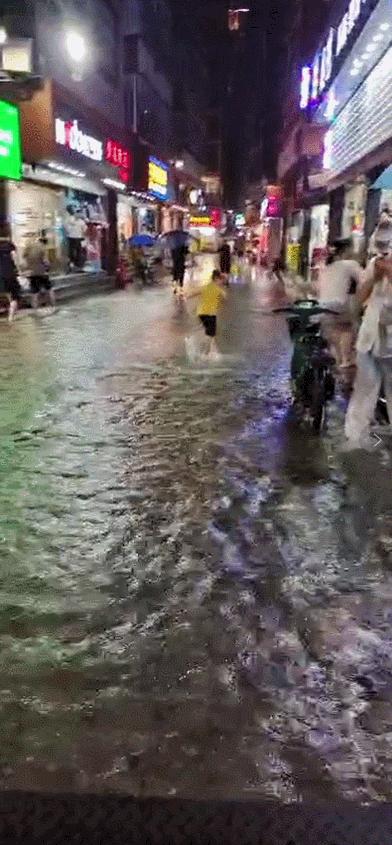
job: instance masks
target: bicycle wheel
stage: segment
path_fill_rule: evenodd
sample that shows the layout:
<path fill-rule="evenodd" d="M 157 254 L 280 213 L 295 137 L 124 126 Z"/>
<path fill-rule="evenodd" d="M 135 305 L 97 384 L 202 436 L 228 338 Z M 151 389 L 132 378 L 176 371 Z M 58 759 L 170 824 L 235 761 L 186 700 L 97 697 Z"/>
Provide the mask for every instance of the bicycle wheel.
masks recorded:
<path fill-rule="evenodd" d="M 310 414 L 312 422 L 313 431 L 318 434 L 322 430 L 325 420 L 327 396 L 326 396 L 325 373 L 318 371 L 314 371 L 314 380 L 312 388 L 312 396 Z"/>

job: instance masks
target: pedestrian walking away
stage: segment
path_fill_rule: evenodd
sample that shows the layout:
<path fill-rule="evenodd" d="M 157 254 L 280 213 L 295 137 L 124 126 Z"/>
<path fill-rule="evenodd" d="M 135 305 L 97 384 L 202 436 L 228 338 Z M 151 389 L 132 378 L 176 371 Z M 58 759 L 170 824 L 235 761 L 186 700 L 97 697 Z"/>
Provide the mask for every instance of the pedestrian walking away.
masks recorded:
<path fill-rule="evenodd" d="M 231 251 L 229 243 L 225 240 L 219 250 L 220 272 L 224 274 L 229 278 L 231 271 Z"/>
<path fill-rule="evenodd" d="M 8 321 L 12 322 L 17 312 L 21 297 L 21 290 L 18 278 L 18 272 L 16 262 L 16 248 L 10 237 L 10 230 L 7 222 L 0 224 L 0 292 L 7 296 L 9 302 Z"/>
<path fill-rule="evenodd" d="M 182 244 L 172 249 L 173 273 L 173 283 L 177 289 L 177 284 L 181 290 L 183 289 L 186 265 L 186 256 L 188 250 L 186 244 Z"/>
<path fill-rule="evenodd" d="M 362 275 L 359 263 L 349 257 L 351 249 L 351 241 L 346 239 L 335 241 L 330 262 L 321 272 L 317 287 L 318 298 L 322 306 L 336 312 L 336 316 L 322 317 L 323 332 L 329 342 L 339 367 L 343 369 L 351 367 L 354 363 L 353 356 L 354 343 L 358 317 L 357 302 L 357 291 L 359 287 Z"/>
<path fill-rule="evenodd" d="M 23 257 L 25 263 L 26 271 L 30 279 L 30 288 L 32 296 L 32 305 L 35 311 L 38 310 L 40 293 L 42 292 L 46 294 L 50 305 L 54 310 L 55 306 L 55 293 L 52 287 L 49 274 L 49 263 L 47 255 L 47 238 L 42 234 L 39 238 L 31 241 L 27 246 L 24 252 Z"/>
<path fill-rule="evenodd" d="M 370 438 L 370 429 L 381 387 L 383 385 L 390 420 L 392 420 L 392 257 L 388 255 L 372 259 L 368 268 L 365 282 L 359 294 L 360 301 L 368 303 L 358 336 L 357 347 L 357 373 L 352 396 L 348 408 L 345 425 L 345 433 L 351 447 L 367 447 L 373 444 Z"/>

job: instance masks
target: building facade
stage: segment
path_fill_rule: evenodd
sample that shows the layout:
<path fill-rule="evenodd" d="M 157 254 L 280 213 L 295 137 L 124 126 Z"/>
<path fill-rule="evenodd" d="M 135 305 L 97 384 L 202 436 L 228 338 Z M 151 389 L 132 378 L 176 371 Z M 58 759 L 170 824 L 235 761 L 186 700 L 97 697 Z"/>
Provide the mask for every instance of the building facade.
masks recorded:
<path fill-rule="evenodd" d="M 206 102 L 201 98 L 206 85 L 203 79 L 195 92 L 185 84 L 187 96 L 185 115 L 194 116 L 187 137 L 177 131 L 174 92 L 178 87 L 179 69 L 174 60 L 173 46 L 176 32 L 170 0 L 152 0 L 147 4 L 141 0 L 68 0 L 5 0 L 3 24 L 7 35 L 6 43 L 0 51 L 2 68 L 19 80 L 22 66 L 27 78 L 36 80 L 35 89 L 18 97 L 21 122 L 22 168 L 19 179 L 2 179 L 2 210 L 11 222 L 12 236 L 21 255 L 30 240 L 44 231 L 48 239 L 52 273 L 66 272 L 72 263 L 73 269 L 114 271 L 119 248 L 134 233 L 144 231 L 155 233 L 175 227 L 183 220 L 186 208 L 178 202 L 180 184 L 176 167 L 179 153 L 186 149 L 188 178 L 202 189 L 201 175 L 207 174 L 205 118 Z"/>
<path fill-rule="evenodd" d="M 392 161 L 392 124 L 390 119 L 392 95 L 392 23 L 390 3 L 386 0 L 348 0 L 335 6 L 317 50 L 297 73 L 297 103 L 296 118 L 282 145 L 279 161 L 279 176 L 285 191 L 288 221 L 287 238 L 290 256 L 301 256 L 300 262 L 305 272 L 310 265 L 316 269 L 324 260 L 328 243 L 339 237 L 351 237 L 356 256 L 364 257 L 369 237 L 375 226 L 382 206 L 391 204 L 392 177 L 389 168 Z"/>

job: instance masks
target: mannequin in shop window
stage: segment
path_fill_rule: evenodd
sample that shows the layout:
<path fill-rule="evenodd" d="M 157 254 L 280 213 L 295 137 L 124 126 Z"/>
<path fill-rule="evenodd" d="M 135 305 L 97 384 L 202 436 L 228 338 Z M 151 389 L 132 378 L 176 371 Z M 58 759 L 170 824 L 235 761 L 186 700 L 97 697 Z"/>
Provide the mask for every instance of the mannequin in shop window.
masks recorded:
<path fill-rule="evenodd" d="M 82 255 L 82 243 L 86 233 L 86 224 L 80 212 L 76 210 L 72 205 L 67 205 L 67 216 L 65 222 L 65 229 L 68 245 L 68 249 L 69 271 L 82 269 L 83 264 Z"/>

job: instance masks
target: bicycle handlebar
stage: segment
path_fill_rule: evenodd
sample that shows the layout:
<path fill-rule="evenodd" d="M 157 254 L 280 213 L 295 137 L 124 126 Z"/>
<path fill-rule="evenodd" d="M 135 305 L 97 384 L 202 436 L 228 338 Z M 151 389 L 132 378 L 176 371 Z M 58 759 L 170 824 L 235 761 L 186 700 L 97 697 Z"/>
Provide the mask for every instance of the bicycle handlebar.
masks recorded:
<path fill-rule="evenodd" d="M 324 314 L 334 315 L 338 316 L 340 314 L 337 311 L 319 306 L 313 305 L 309 308 L 302 308 L 294 306 L 289 306 L 273 309 L 272 313 L 279 314 L 277 313 L 290 314 L 294 316 L 307 318 Z"/>

